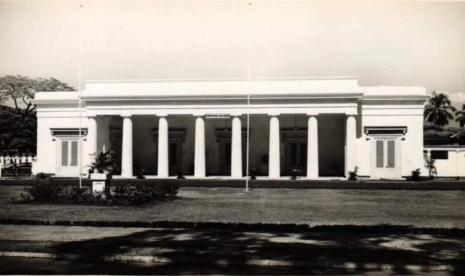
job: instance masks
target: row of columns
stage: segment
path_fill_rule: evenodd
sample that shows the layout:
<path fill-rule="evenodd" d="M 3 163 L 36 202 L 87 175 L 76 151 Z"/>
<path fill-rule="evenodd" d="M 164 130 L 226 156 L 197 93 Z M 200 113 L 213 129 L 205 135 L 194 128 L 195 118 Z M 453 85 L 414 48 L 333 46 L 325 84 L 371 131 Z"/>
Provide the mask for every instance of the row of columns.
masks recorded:
<path fill-rule="evenodd" d="M 318 120 L 316 114 L 309 114 L 308 119 L 307 166 L 307 177 L 311 179 L 315 179 L 319 177 L 318 154 Z M 270 118 L 269 131 L 269 178 L 275 179 L 280 177 L 280 130 L 278 114 L 272 114 Z M 131 116 L 123 116 L 121 171 L 123 177 L 133 177 L 133 124 Z M 205 145 L 205 119 L 201 116 L 197 116 L 195 122 L 194 177 L 203 178 L 206 174 Z M 166 116 L 159 116 L 158 143 L 158 177 L 169 177 L 169 133 L 168 122 Z M 242 132 L 241 121 L 238 116 L 233 116 L 232 121 L 231 152 L 231 177 L 236 178 L 242 177 Z M 348 115 L 346 119 L 346 172 L 354 170 L 355 166 L 356 120 L 355 115 Z M 97 134 L 98 122 L 96 117 L 88 117 L 88 150 L 90 158 L 95 158 L 97 151 Z"/>

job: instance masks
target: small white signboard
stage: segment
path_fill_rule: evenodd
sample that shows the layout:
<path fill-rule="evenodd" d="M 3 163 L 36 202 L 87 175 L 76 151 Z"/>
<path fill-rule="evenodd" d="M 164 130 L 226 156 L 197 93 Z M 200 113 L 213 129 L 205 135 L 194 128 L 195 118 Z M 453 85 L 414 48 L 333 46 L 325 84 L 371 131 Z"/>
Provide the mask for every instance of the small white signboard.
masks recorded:
<path fill-rule="evenodd" d="M 210 114 L 206 115 L 206 118 L 209 119 L 221 119 L 228 118 L 231 116 L 228 114 Z"/>
<path fill-rule="evenodd" d="M 105 181 L 92 181 L 92 192 L 95 193 L 104 193 L 105 187 Z"/>

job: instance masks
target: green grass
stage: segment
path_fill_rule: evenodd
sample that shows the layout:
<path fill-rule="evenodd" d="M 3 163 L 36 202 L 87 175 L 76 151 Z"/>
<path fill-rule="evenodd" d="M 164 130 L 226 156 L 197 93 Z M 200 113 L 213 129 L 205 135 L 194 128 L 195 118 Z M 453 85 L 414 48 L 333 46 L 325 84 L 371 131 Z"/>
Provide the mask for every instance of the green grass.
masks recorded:
<path fill-rule="evenodd" d="M 176 199 L 138 207 L 124 206 L 93 206 L 14 203 L 11 198 L 20 199 L 21 186 L 0 186 L 0 219 L 31 219 L 55 221 L 59 220 L 86 221 L 156 221 L 161 220 L 182 221 L 218 222 L 267 223 L 297 223 L 313 225 L 331 225 L 335 224 L 368 225 L 390 224 L 395 225 L 412 225 L 418 227 L 465 228 L 465 191 L 425 191 L 403 190 L 349 190 L 321 189 L 255 189 L 245 194 L 244 189 L 232 188 L 181 188 Z"/>

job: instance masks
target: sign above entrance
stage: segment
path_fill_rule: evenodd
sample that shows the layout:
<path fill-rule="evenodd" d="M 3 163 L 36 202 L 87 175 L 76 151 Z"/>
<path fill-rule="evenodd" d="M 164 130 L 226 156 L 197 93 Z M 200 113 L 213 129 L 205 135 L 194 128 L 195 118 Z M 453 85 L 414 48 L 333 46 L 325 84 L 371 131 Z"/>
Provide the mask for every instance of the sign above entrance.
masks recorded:
<path fill-rule="evenodd" d="M 221 119 L 230 118 L 230 115 L 228 114 L 207 114 L 205 117 L 208 119 Z"/>

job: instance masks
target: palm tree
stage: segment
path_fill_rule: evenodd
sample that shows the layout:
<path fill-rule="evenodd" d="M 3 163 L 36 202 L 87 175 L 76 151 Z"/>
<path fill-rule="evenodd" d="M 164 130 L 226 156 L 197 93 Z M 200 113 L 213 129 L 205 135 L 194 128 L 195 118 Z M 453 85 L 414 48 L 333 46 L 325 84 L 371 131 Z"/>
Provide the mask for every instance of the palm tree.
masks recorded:
<path fill-rule="evenodd" d="M 427 122 L 430 122 L 437 126 L 441 127 L 446 125 L 454 118 L 453 114 L 456 110 L 451 104 L 451 102 L 446 94 L 442 93 L 437 94 L 434 90 L 432 95 L 429 99 L 424 111 L 424 117 Z"/>
<path fill-rule="evenodd" d="M 456 120 L 459 124 L 461 128 L 462 127 L 465 125 L 465 105 L 463 105 L 462 108 L 462 110 L 458 111 L 455 113 L 456 117 L 455 122 Z"/>
<path fill-rule="evenodd" d="M 110 173 L 117 168 L 117 164 L 113 157 L 114 153 L 113 151 L 108 151 L 106 152 L 102 152 L 97 156 L 95 160 L 90 166 L 90 170 L 95 171 L 93 172 L 97 171 L 99 173 L 103 173 L 106 171 Z"/>
<path fill-rule="evenodd" d="M 459 130 L 454 134 L 450 137 L 459 139 L 459 143 L 463 143 L 463 139 L 465 136 L 465 128 L 463 128 L 465 124 L 465 105 L 463 105 L 462 108 L 462 110 L 458 111 L 455 113 L 456 117 L 455 122 L 456 120 L 463 129 Z"/>

